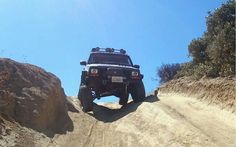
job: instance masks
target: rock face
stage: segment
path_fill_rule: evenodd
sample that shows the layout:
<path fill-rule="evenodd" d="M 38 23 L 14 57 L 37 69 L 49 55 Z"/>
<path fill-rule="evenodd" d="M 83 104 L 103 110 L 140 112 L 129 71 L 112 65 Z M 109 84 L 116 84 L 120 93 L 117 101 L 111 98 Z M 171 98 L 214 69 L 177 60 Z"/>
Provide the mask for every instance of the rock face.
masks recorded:
<path fill-rule="evenodd" d="M 22 125 L 28 127 L 32 128 L 36 130 L 41 131 L 47 134 L 55 133 L 59 133 L 66 130 L 72 123 L 69 117 L 67 112 L 66 99 L 63 88 L 61 86 L 60 80 L 54 75 L 48 72 L 41 68 L 29 64 L 25 64 L 19 63 L 9 59 L 0 58 L 0 112 L 14 119 Z"/>

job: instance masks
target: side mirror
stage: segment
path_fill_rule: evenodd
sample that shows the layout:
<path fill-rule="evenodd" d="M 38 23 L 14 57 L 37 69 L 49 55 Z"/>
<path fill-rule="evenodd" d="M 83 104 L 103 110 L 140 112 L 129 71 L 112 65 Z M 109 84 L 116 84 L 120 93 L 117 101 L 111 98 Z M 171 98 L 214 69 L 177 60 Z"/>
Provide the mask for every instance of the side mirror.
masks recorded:
<path fill-rule="evenodd" d="M 80 65 L 84 65 L 84 66 L 88 63 L 85 61 L 80 61 Z"/>
<path fill-rule="evenodd" d="M 139 70 L 140 66 L 139 65 L 135 65 L 132 67 L 138 68 Z"/>

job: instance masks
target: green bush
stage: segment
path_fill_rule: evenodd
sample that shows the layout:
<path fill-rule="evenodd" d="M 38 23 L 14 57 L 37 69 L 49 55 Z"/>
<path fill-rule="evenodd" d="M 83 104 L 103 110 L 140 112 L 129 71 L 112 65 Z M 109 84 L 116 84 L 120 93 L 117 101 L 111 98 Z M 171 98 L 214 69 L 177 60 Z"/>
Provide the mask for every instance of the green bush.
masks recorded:
<path fill-rule="evenodd" d="M 206 21 L 207 29 L 202 36 L 198 38 L 191 41 L 188 47 L 189 54 L 192 58 L 192 61 L 185 63 L 181 64 L 167 64 L 163 65 L 157 70 L 157 74 L 160 78 L 160 82 L 163 83 L 168 81 L 174 78 L 177 78 L 185 76 L 189 76 L 198 79 L 202 78 L 204 76 L 209 77 L 228 76 L 235 75 L 235 58 L 236 54 L 235 49 L 235 0 L 230 0 L 225 3 L 219 8 L 218 8 L 213 12 L 209 12 Z"/>
<path fill-rule="evenodd" d="M 157 74 L 160 78 L 160 83 L 164 83 L 168 81 L 173 79 L 179 70 L 181 69 L 180 64 L 164 64 L 159 68 L 157 70 Z"/>
<path fill-rule="evenodd" d="M 207 29 L 203 36 L 199 38 L 192 40 L 188 47 L 189 53 L 193 60 L 194 68 L 194 74 L 196 77 L 205 76 L 224 76 L 235 75 L 235 0 L 230 0 L 224 4 L 219 8 L 218 8 L 213 12 L 209 12 L 207 19 Z"/>
<path fill-rule="evenodd" d="M 204 76 L 209 77 L 215 77 L 219 76 L 219 69 L 216 67 L 218 66 L 210 65 L 210 63 L 202 64 L 204 63 L 195 64 L 192 62 L 188 62 L 186 63 L 181 64 L 180 68 L 181 68 L 178 72 L 175 77 L 178 78 L 186 76 L 189 77 L 193 77 L 195 79 L 199 79 Z"/>
<path fill-rule="evenodd" d="M 194 72 L 193 69 L 194 69 L 194 65 L 193 62 L 188 62 L 184 63 L 180 65 L 180 69 L 177 73 L 175 77 L 177 78 L 185 76 L 192 76 Z"/>
<path fill-rule="evenodd" d="M 206 77 L 215 77 L 219 76 L 218 73 L 219 73 L 217 68 L 213 68 L 215 67 L 211 65 L 208 65 L 200 63 L 200 64 L 194 66 L 193 73 L 193 75 L 192 75 L 194 79 L 199 79 L 205 76 Z"/>
<path fill-rule="evenodd" d="M 193 58 L 193 62 L 196 64 L 200 63 L 204 63 L 208 58 L 208 55 L 206 51 L 207 45 L 207 40 L 206 42 L 205 38 L 199 38 L 197 39 L 193 39 L 189 45 L 188 47 L 189 55 Z"/>

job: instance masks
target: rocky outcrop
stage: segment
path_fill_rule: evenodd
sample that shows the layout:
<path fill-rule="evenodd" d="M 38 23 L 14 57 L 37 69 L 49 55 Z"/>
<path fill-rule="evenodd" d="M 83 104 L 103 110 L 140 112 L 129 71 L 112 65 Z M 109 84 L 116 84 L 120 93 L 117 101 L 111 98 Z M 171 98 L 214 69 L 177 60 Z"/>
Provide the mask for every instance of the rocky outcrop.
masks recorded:
<path fill-rule="evenodd" d="M 75 102 L 77 98 L 73 97 L 69 97 L 71 96 L 67 97 L 67 105 L 68 111 L 75 112 L 79 113 L 77 112 L 79 112 L 77 106 L 76 108 Z"/>
<path fill-rule="evenodd" d="M 67 129 L 71 129 L 72 125 L 72 122 L 69 117 L 67 112 L 66 97 L 63 89 L 61 86 L 60 80 L 54 75 L 48 72 L 43 69 L 33 65 L 19 63 L 9 59 L 0 58 L 0 112 L 12 118 L 19 123 L 24 126 L 32 128 L 39 131 L 45 132 L 46 134 L 59 133 Z"/>
<path fill-rule="evenodd" d="M 223 77 L 213 78 L 203 78 L 199 80 L 193 80 L 192 78 L 188 77 L 183 77 L 181 78 L 172 80 L 164 84 L 159 88 L 159 92 L 162 93 L 176 93 L 187 96 L 192 97 L 194 97 L 205 101 L 209 103 L 210 104 L 214 104 L 222 108 L 223 109 L 227 109 L 233 112 L 235 112 L 236 107 L 235 85 L 236 87 L 235 78 L 236 77 L 227 77 L 221 78 Z"/>

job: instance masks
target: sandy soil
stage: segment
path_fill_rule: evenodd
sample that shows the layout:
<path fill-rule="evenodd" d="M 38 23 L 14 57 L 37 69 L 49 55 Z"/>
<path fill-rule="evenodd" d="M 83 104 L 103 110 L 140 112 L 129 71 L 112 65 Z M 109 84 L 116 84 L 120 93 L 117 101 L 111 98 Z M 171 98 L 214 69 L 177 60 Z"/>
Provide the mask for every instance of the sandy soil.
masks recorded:
<path fill-rule="evenodd" d="M 47 146 L 51 142 L 51 138 L 48 137 L 42 133 L 40 133 L 34 130 L 24 127 L 17 123 L 12 119 L 8 118 L 7 116 L 0 114 L 0 147 L 43 147 Z"/>
<path fill-rule="evenodd" d="M 42 146 L 57 147 L 70 147 L 74 146 L 81 147 L 140 147 L 188 147 L 216 147 L 232 147 L 236 146 L 236 125 L 235 127 L 236 117 L 234 113 L 222 110 L 217 107 L 208 105 L 193 98 L 189 98 L 178 95 L 172 95 L 159 95 L 158 98 L 150 95 L 145 102 L 136 104 L 130 102 L 126 107 L 120 108 L 118 104 L 111 103 L 95 105 L 94 112 L 88 113 L 83 113 L 80 108 L 78 101 L 74 100 L 74 104 L 80 112 L 70 112 L 69 114 L 74 124 L 74 130 L 65 134 L 56 135 L 51 141 L 40 145 Z"/>

